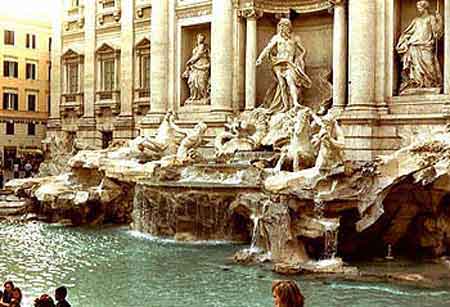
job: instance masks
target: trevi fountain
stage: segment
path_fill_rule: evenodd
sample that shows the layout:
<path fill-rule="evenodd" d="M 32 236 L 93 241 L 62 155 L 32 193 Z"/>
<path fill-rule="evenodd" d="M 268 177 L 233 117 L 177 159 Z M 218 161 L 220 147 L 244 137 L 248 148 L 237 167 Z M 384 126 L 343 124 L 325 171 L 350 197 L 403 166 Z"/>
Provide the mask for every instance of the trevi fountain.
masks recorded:
<path fill-rule="evenodd" d="M 2 273 L 21 284 L 31 298 L 61 283 L 69 287 L 70 298 L 74 306 L 273 306 L 270 286 L 272 279 L 289 278 L 297 280 L 309 306 L 449 306 L 450 298 L 450 127 L 447 114 L 450 72 L 449 59 L 449 3 L 426 1 L 363 0 L 336 1 L 290 1 L 292 9 L 286 12 L 270 11 L 272 1 L 248 1 L 236 10 L 249 31 L 254 20 L 263 23 L 264 38 L 255 50 L 248 50 L 246 68 L 258 72 L 245 80 L 246 107 L 239 112 L 228 113 L 220 130 L 205 117 L 186 127 L 176 109 L 166 109 L 153 128 L 144 122 L 138 136 L 128 140 L 115 140 L 106 149 L 99 149 L 80 137 L 72 140 L 63 133 L 49 133 L 43 144 L 45 158 L 37 177 L 8 181 L 1 197 L 2 235 Z M 210 48 L 208 28 L 199 28 L 189 55 L 180 69 L 179 80 L 186 90 L 184 106 L 193 108 L 208 106 L 216 100 L 218 88 L 214 63 L 217 52 Z M 316 64 L 322 54 L 320 35 L 315 44 L 309 31 L 328 29 L 330 16 L 334 16 L 332 69 Z M 214 12 L 214 6 L 228 6 L 213 0 L 213 24 L 221 12 Z M 381 140 L 395 139 L 382 151 Z M 380 92 L 390 99 L 377 100 Z M 311 29 L 301 23 L 304 18 Z"/>

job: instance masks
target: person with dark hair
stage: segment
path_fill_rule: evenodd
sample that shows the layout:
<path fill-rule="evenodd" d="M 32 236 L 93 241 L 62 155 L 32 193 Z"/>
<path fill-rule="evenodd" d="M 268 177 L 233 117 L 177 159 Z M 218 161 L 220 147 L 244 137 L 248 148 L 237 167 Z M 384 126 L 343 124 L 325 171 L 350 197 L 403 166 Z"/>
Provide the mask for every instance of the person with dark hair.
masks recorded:
<path fill-rule="evenodd" d="M 4 288 L 3 295 L 0 301 L 0 307 L 9 307 L 10 302 L 11 303 L 13 288 L 14 290 L 14 286 L 13 282 L 8 280 L 3 284 Z"/>
<path fill-rule="evenodd" d="M 21 288 L 15 287 L 12 291 L 11 300 L 11 304 L 10 302 L 9 307 L 20 307 L 21 305 L 20 306 L 22 299 L 22 293 L 20 289 Z"/>
<path fill-rule="evenodd" d="M 71 306 L 66 300 L 67 293 L 67 289 L 65 286 L 61 286 L 55 290 L 55 299 L 57 302 L 56 307 L 71 307 Z"/>
<path fill-rule="evenodd" d="M 55 305 L 53 300 L 48 294 L 44 294 L 34 300 L 34 307 L 55 307 Z"/>
<path fill-rule="evenodd" d="M 304 307 L 304 298 L 300 291 L 299 287 L 294 281 L 290 280 L 276 280 L 272 282 L 272 292 L 274 299 L 274 307 Z"/>

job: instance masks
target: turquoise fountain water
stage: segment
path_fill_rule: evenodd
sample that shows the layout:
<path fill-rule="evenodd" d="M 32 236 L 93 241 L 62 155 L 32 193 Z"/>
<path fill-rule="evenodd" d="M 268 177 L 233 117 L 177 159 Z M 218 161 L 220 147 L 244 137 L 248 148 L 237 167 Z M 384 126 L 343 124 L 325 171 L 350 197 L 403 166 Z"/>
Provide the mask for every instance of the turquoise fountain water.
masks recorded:
<path fill-rule="evenodd" d="M 65 228 L 52 225 L 38 224 L 16 225 L 0 224 L 0 246 L 2 251 L 0 261 L 0 278 L 14 280 L 25 294 L 25 306 L 30 306 L 32 299 L 42 293 L 52 291 L 57 286 L 63 284 L 69 287 L 69 298 L 73 306 L 92 307 L 128 306 L 181 307 L 239 307 L 243 306 L 268 307 L 273 305 L 270 289 L 272 280 L 280 277 L 262 266 L 246 267 L 231 264 L 227 258 L 242 247 L 229 244 L 181 244 L 166 240 L 155 239 L 131 232 L 124 228 Z M 307 280 L 298 277 L 298 281 L 307 300 L 307 306 L 319 307 L 324 306 L 409 306 L 448 306 L 450 302 L 450 288 L 428 290 L 377 283 L 353 283 L 330 280 L 325 281 Z"/>

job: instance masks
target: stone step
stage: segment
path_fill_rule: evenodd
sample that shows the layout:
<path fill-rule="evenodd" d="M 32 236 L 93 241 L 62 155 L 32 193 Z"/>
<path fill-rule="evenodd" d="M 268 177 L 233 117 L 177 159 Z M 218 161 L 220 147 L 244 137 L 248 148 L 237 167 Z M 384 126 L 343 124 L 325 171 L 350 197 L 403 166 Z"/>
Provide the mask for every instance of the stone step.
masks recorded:
<path fill-rule="evenodd" d="M 0 217 L 12 216 L 17 215 L 21 215 L 25 213 L 26 211 L 26 202 L 24 201 L 0 201 Z"/>

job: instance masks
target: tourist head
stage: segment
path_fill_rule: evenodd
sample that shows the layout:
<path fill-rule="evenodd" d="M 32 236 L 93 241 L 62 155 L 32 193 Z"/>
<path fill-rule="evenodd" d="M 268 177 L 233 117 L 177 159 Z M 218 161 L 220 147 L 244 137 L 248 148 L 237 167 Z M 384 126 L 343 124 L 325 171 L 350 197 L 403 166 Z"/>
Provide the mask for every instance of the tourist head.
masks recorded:
<path fill-rule="evenodd" d="M 22 293 L 20 288 L 17 287 L 13 289 L 12 292 L 11 296 L 16 302 L 20 303 L 22 299 Z"/>
<path fill-rule="evenodd" d="M 275 280 L 272 284 L 272 292 L 274 299 L 274 307 L 304 307 L 304 298 L 301 293 L 299 288 L 295 282 L 290 280 Z"/>
<path fill-rule="evenodd" d="M 428 0 L 420 0 L 418 1 L 417 2 L 417 9 L 420 14 L 422 14 L 427 11 L 428 11 L 430 5 Z"/>
<path fill-rule="evenodd" d="M 55 300 L 57 301 L 61 301 L 65 299 L 67 295 L 67 288 L 65 286 L 61 286 L 55 290 Z"/>
<path fill-rule="evenodd" d="M 5 284 L 3 285 L 5 290 L 5 292 L 11 293 L 14 288 L 14 285 L 12 281 L 9 280 L 3 283 Z"/>
<path fill-rule="evenodd" d="M 280 33 L 282 35 L 287 35 L 289 36 L 292 32 L 292 25 L 291 21 L 287 18 L 283 18 L 279 21 L 278 26 L 278 33 Z"/>
<path fill-rule="evenodd" d="M 55 307 L 55 305 L 53 300 L 48 294 L 44 294 L 34 300 L 34 307 Z"/>

